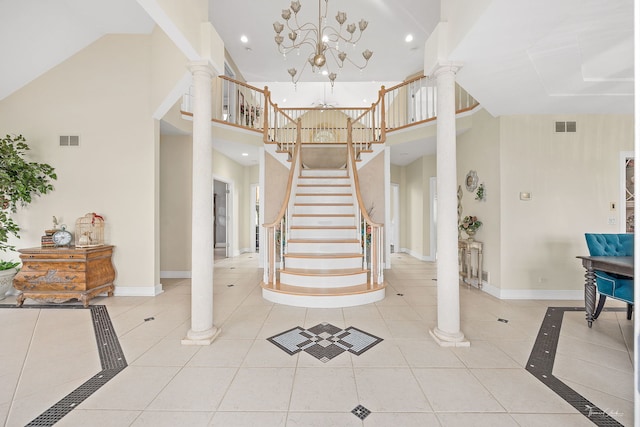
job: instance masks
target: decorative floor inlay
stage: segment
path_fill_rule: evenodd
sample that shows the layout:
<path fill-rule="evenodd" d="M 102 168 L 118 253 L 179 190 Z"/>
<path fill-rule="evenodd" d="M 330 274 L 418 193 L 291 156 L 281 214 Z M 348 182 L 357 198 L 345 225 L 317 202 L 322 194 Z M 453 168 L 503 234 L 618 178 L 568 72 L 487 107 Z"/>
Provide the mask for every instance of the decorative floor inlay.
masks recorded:
<path fill-rule="evenodd" d="M 328 323 L 322 323 L 306 330 L 299 326 L 266 339 L 291 355 L 303 351 L 325 363 L 346 351 L 358 356 L 384 340 L 351 326 L 343 330 Z"/>
<path fill-rule="evenodd" d="M 555 357 L 565 311 L 585 311 L 584 307 L 549 307 L 541 326 L 526 367 L 529 372 L 595 424 L 600 427 L 623 426 L 619 422 L 574 390 L 552 374 Z M 625 311 L 626 309 L 611 308 L 602 311 Z M 585 328 L 588 326 L 585 319 Z"/>
<path fill-rule="evenodd" d="M 59 421 L 92 394 L 128 366 L 117 336 L 111 322 L 107 309 L 104 305 L 92 305 L 88 307 L 90 311 L 96 339 L 97 347 L 101 363 L 102 370 L 96 374 L 44 412 L 30 422 L 26 426 L 51 426 Z M 19 310 L 30 309 L 87 309 L 80 305 L 67 305 L 43 304 L 41 305 L 23 305 Z M 17 308 L 13 305 L 0 304 L 0 308 Z"/>
<path fill-rule="evenodd" d="M 350 412 L 355 415 L 360 419 L 363 420 L 372 412 L 365 407 L 361 405 L 358 405 Z"/>

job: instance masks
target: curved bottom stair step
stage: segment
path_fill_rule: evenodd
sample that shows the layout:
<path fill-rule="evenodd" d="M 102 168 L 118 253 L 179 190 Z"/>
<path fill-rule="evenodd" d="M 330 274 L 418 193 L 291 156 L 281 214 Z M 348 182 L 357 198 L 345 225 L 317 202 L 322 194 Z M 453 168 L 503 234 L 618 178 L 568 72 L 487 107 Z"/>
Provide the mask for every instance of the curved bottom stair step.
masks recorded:
<path fill-rule="evenodd" d="M 286 264 L 288 268 L 301 269 L 345 269 L 362 268 L 363 255 L 358 253 L 290 253 L 286 254 Z"/>
<path fill-rule="evenodd" d="M 286 268 L 280 272 L 280 283 L 297 287 L 322 288 L 342 288 L 359 285 L 367 282 L 368 275 L 368 271 L 361 268 L 339 269 L 312 269 L 290 268 Z"/>
<path fill-rule="evenodd" d="M 335 308 L 357 306 L 376 302 L 384 299 L 386 287 L 386 283 L 376 285 L 364 284 L 341 288 L 320 288 L 291 286 L 278 282 L 272 285 L 261 283 L 263 297 L 267 300 L 276 303 L 293 306 L 301 307 L 324 308 Z"/>

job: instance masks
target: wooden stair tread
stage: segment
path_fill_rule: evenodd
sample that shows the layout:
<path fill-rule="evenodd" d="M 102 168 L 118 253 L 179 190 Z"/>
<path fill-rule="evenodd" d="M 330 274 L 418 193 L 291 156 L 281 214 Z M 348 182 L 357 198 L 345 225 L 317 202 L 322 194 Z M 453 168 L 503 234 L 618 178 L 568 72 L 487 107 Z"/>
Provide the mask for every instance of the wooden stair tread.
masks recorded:
<path fill-rule="evenodd" d="M 289 243 L 359 243 L 359 239 L 289 239 Z"/>
<path fill-rule="evenodd" d="M 329 254 L 325 253 L 292 253 L 290 252 L 285 255 L 285 258 L 289 257 L 292 258 L 315 258 L 330 259 L 353 258 L 361 258 L 364 256 L 360 253 L 333 253 Z"/>
<path fill-rule="evenodd" d="M 299 179 L 345 179 L 350 177 L 348 175 L 342 176 L 301 176 L 300 174 Z"/>
<path fill-rule="evenodd" d="M 344 276 L 355 275 L 363 273 L 368 273 L 368 271 L 360 268 L 340 269 L 313 269 L 291 268 L 286 268 L 282 270 L 281 269 L 280 273 L 287 273 L 296 275 L 307 276 Z"/>
<path fill-rule="evenodd" d="M 351 186 L 351 184 L 298 184 L 298 187 L 307 187 L 318 188 L 337 187 L 345 188 Z"/>
<path fill-rule="evenodd" d="M 356 226 L 349 226 L 329 225 L 302 225 L 298 226 L 292 226 L 289 228 L 294 229 L 336 229 L 345 230 L 356 229 Z"/>
<path fill-rule="evenodd" d="M 352 193 L 296 193 L 296 196 L 345 196 L 352 197 Z"/>
<path fill-rule="evenodd" d="M 317 214 L 313 213 L 315 214 L 294 214 L 291 216 L 296 217 L 308 217 L 306 218 L 313 217 L 331 217 L 329 218 L 338 217 L 355 217 L 355 214 Z"/>
<path fill-rule="evenodd" d="M 353 206 L 353 203 L 294 203 L 294 206 Z"/>
<path fill-rule="evenodd" d="M 323 288 L 301 287 L 277 283 L 269 285 L 264 283 L 260 283 L 262 288 L 270 291 L 294 295 L 307 296 L 340 296 L 362 294 L 370 292 L 380 291 L 386 287 L 386 283 L 372 285 L 367 283 L 363 284 L 338 288 Z"/>

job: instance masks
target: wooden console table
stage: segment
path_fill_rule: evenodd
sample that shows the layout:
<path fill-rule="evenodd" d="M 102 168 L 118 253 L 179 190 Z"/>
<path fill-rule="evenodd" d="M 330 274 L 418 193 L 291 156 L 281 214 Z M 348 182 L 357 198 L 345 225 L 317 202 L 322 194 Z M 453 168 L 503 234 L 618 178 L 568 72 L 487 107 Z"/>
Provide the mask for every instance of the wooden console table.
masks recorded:
<path fill-rule="evenodd" d="M 470 239 L 460 239 L 458 243 L 459 273 L 462 280 L 469 285 L 477 286 L 480 290 L 482 287 L 482 275 L 483 253 L 483 243 Z M 475 270 L 473 261 L 475 261 Z"/>
<path fill-rule="evenodd" d="M 113 296 L 114 288 L 115 271 L 111 260 L 112 256 L 113 246 L 107 245 L 93 247 L 81 248 L 36 248 L 20 249 L 20 257 L 23 264 L 13 283 L 15 288 L 21 292 L 17 298 L 17 307 L 21 306 L 26 298 L 63 302 L 75 298 L 82 302 L 85 307 L 89 306 L 89 301 L 97 295 L 106 292 L 109 296 Z"/>
<path fill-rule="evenodd" d="M 585 280 L 585 308 L 588 327 L 592 327 L 594 312 L 595 314 L 596 296 L 595 270 L 604 271 L 604 272 L 618 274 L 629 277 L 634 277 L 634 260 L 632 256 L 577 256 L 582 262 L 583 267 L 586 269 Z"/>

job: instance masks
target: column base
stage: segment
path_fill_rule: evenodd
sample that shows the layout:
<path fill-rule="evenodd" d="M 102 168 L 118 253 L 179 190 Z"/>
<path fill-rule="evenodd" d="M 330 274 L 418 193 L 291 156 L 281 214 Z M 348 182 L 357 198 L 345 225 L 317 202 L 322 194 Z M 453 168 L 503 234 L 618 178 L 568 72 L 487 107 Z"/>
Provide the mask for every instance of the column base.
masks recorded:
<path fill-rule="evenodd" d="M 181 345 L 210 345 L 220 333 L 221 329 L 214 326 L 208 330 L 196 332 L 192 330 L 189 330 L 186 337 L 181 340 Z"/>
<path fill-rule="evenodd" d="M 442 347 L 470 347 L 470 342 L 464 338 L 464 334 L 460 332 L 456 334 L 452 334 L 442 331 L 438 327 L 434 327 L 433 329 L 429 331 L 430 334 L 436 342 L 438 344 Z"/>

